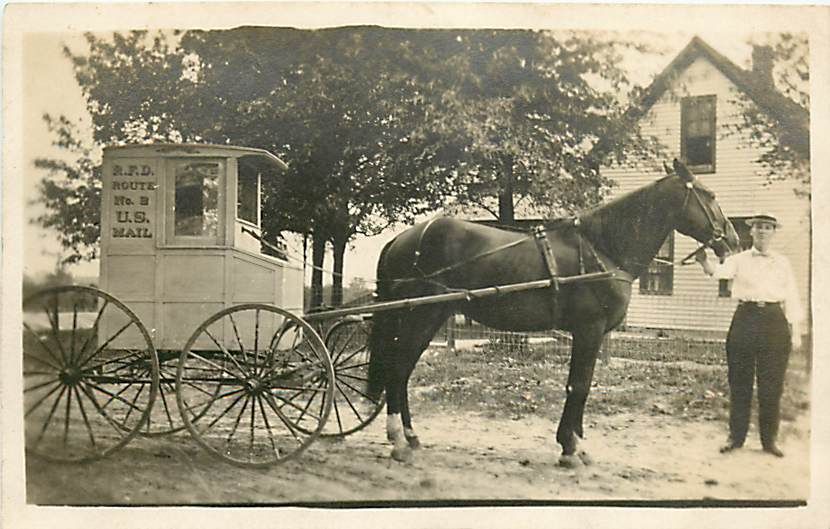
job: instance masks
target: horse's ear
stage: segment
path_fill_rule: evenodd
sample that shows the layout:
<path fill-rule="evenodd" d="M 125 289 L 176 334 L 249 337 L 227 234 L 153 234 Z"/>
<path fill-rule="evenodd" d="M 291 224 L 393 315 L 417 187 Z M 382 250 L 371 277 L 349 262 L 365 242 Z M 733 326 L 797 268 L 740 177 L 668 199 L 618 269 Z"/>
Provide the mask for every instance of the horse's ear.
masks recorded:
<path fill-rule="evenodd" d="M 667 175 L 672 175 L 673 173 L 672 169 L 671 169 L 665 161 L 662 162 L 662 163 L 664 170 Z"/>
<path fill-rule="evenodd" d="M 686 165 L 676 158 L 673 161 L 673 166 L 675 173 L 679 175 L 682 180 L 686 182 L 690 182 L 694 181 L 695 177 L 693 173 L 686 167 Z"/>

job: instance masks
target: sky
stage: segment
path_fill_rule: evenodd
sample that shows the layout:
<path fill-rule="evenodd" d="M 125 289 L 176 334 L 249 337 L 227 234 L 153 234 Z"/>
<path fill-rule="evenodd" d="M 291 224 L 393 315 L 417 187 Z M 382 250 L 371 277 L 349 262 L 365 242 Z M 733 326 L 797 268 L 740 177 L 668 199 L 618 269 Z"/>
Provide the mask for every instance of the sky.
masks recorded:
<path fill-rule="evenodd" d="M 75 51 L 83 50 L 84 42 L 80 31 L 26 33 L 23 38 L 23 131 L 25 136 L 23 173 L 26 207 L 22 210 L 24 214 L 24 272 L 31 275 L 43 274 L 54 269 L 59 258 L 61 250 L 53 233 L 38 226 L 32 220 L 43 211 L 42 207 L 30 202 L 36 195 L 36 185 L 46 174 L 33 166 L 35 158 L 61 156 L 62 151 L 51 145 L 52 138 L 42 118 L 43 114 L 64 115 L 88 131 L 90 120 L 86 113 L 82 96 L 73 75 L 69 60 L 62 54 L 62 46 L 66 44 Z M 749 67 L 750 48 L 746 41 L 753 37 L 753 25 L 747 25 L 750 31 L 741 32 L 702 28 L 697 31 L 638 32 L 638 37 L 661 49 L 663 53 L 644 60 L 638 57 L 631 61 L 632 68 L 645 84 L 669 63 L 694 35 L 698 35 L 741 67 Z M 376 260 L 383 245 L 403 228 L 398 227 L 376 237 L 356 239 L 346 259 L 345 270 L 346 284 L 354 277 L 373 279 Z M 98 261 L 73 266 L 68 270 L 81 276 L 96 276 L 98 272 Z"/>

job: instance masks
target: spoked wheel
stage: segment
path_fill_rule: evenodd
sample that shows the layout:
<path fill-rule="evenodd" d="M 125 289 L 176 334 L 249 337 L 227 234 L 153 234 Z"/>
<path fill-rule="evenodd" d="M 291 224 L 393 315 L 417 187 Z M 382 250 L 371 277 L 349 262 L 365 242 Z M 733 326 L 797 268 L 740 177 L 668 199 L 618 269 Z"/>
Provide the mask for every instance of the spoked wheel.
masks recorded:
<path fill-rule="evenodd" d="M 336 383 L 332 415 L 321 435 L 342 437 L 361 430 L 375 419 L 386 404 L 383 396 L 376 399 L 369 398 L 367 389 L 369 356 L 368 340 L 371 329 L 371 320 L 363 317 L 348 317 L 338 322 L 331 327 L 326 335 L 325 342 L 332 359 Z"/>
<path fill-rule="evenodd" d="M 26 452 L 52 461 L 79 462 L 101 458 L 122 447 L 137 435 L 148 419 L 158 391 L 159 366 L 155 350 L 148 332 L 136 315 L 115 297 L 92 287 L 63 286 L 34 293 L 23 302 L 23 363 Z"/>
<path fill-rule="evenodd" d="M 177 433 L 186 429 L 178 408 L 176 394 L 178 366 L 181 355 L 181 351 L 158 351 L 159 363 L 159 392 L 149 420 L 140 430 L 140 435 L 150 437 L 157 437 Z M 201 386 L 202 380 L 190 381 L 185 374 L 182 380 L 182 386 L 196 391 L 204 390 Z M 219 391 L 218 385 L 214 390 Z"/>
<path fill-rule="evenodd" d="M 333 368 L 326 348 L 318 334 L 302 319 L 284 310 L 265 304 L 246 304 L 223 310 L 208 319 L 192 335 L 181 354 L 177 372 L 177 400 L 183 422 L 198 443 L 214 455 L 239 466 L 266 467 L 296 457 L 320 435 L 331 410 L 333 391 Z"/>
<path fill-rule="evenodd" d="M 140 430 L 139 434 L 143 436 L 154 437 L 172 434 L 184 430 L 185 426 L 181 419 L 176 402 L 176 382 L 177 368 L 180 355 L 180 351 L 161 350 L 157 352 L 159 360 L 159 389 L 157 398 L 148 421 Z"/>

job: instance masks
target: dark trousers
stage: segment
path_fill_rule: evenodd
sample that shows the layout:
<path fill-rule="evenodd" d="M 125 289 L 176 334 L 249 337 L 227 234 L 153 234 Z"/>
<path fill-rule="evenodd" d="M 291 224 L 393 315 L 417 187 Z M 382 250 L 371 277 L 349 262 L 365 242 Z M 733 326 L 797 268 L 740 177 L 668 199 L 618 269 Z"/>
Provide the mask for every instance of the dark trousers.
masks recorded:
<path fill-rule="evenodd" d="M 744 444 L 749 425 L 754 380 L 757 375 L 759 412 L 759 426 L 762 445 L 766 448 L 775 445 L 780 417 L 780 402 L 785 374 L 791 347 L 789 327 L 780 304 L 768 304 L 762 307 L 756 305 L 741 303 L 735 312 L 728 334 L 726 344 L 730 393 L 730 442 L 738 447 Z"/>

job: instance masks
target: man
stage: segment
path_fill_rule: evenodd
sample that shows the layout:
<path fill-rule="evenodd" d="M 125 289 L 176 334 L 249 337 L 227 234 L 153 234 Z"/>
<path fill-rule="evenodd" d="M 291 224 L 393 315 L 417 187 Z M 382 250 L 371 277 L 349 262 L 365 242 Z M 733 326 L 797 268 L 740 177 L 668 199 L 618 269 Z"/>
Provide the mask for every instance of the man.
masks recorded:
<path fill-rule="evenodd" d="M 780 225 L 772 214 L 760 214 L 748 219 L 753 245 L 751 249 L 729 257 L 722 263 L 711 263 L 705 251 L 698 252 L 696 259 L 707 274 L 718 279 L 733 279 L 732 295 L 739 300 L 727 337 L 726 346 L 730 392 L 729 442 L 720 450 L 725 453 L 742 447 L 748 430 L 754 381 L 757 370 L 760 436 L 764 451 L 780 458 L 784 455 L 776 443 L 780 415 L 780 402 L 788 359 L 792 349 L 798 349 L 801 344 L 800 324 L 803 317 L 793 274 L 789 261 L 779 253 L 771 251 L 770 247 Z"/>

